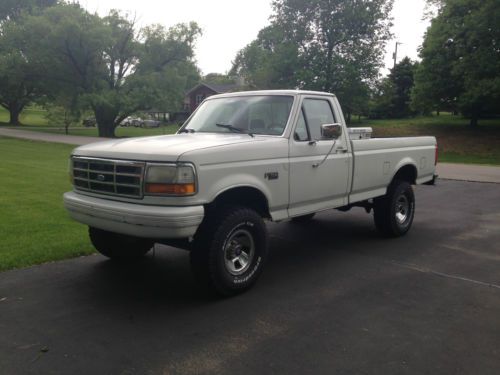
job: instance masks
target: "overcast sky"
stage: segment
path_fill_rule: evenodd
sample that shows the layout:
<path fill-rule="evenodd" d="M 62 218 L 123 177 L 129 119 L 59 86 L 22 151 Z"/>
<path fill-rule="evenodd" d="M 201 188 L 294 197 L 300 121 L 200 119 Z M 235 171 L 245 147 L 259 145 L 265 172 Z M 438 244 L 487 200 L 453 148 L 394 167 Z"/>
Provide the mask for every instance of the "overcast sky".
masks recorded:
<path fill-rule="evenodd" d="M 118 9 L 128 12 L 137 17 L 141 25 L 156 23 L 162 24 L 168 27 L 180 22 L 196 21 L 203 30 L 203 34 L 199 39 L 196 46 L 196 58 L 199 66 L 204 74 L 213 72 L 224 73 L 228 71 L 237 51 L 256 38 L 258 31 L 270 23 L 268 19 L 271 13 L 271 0 L 181 0 L 80 0 L 81 4 L 89 11 L 104 15 L 111 9 Z M 396 39 L 403 44 L 398 47 L 398 61 L 405 56 L 417 59 L 417 48 L 421 44 L 423 35 L 428 25 L 428 21 L 422 21 L 424 5 L 424 0 L 396 0 L 393 11 L 395 40 L 388 44 L 385 60 L 387 69 L 392 67 L 392 54 Z"/>

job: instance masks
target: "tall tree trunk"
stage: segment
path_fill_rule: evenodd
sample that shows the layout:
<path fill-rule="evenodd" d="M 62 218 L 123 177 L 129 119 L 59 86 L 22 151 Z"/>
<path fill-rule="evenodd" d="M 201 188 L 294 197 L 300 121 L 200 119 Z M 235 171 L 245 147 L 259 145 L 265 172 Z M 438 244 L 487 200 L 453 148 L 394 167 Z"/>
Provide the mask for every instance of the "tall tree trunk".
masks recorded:
<path fill-rule="evenodd" d="M 10 116 L 9 120 L 9 124 L 14 125 L 20 125 L 19 116 L 21 112 L 18 105 L 13 105 L 9 107 L 9 112 Z"/>
<path fill-rule="evenodd" d="M 115 138 L 115 127 L 116 129 L 115 121 L 117 117 L 118 113 L 116 111 L 103 108 L 94 108 L 94 112 L 98 129 L 98 133 L 99 137 Z"/>
<path fill-rule="evenodd" d="M 347 111 L 347 117 L 346 122 L 347 120 L 347 125 L 350 125 L 351 123 L 351 112 L 349 111 Z"/>
<path fill-rule="evenodd" d="M 115 128 L 112 124 L 112 123 L 101 124 L 97 123 L 98 129 L 98 133 L 99 137 L 114 138 L 115 138 Z"/>

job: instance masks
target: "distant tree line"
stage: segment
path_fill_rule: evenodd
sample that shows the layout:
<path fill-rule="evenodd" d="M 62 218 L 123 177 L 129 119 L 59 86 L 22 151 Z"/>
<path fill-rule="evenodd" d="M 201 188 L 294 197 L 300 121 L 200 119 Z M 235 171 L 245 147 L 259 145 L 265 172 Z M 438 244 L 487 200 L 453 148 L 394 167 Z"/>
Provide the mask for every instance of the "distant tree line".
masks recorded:
<path fill-rule="evenodd" d="M 0 5 L 0 104 L 10 112 L 10 124 L 19 124 L 19 115 L 27 104 L 37 102 L 61 109 L 57 115 L 70 122 L 79 117 L 80 112 L 85 109 L 91 110 L 95 116 L 100 136 L 114 136 L 114 130 L 123 119 L 136 111 L 157 108 L 168 110 L 181 107 L 184 92 L 199 81 L 200 76 L 193 57 L 194 41 L 202 33 L 196 23 L 180 24 L 167 29 L 159 25 L 151 25 L 138 30 L 134 19 L 114 10 L 104 17 L 89 13 L 78 4 L 44 0 L 5 0 Z"/>
<path fill-rule="evenodd" d="M 386 42 L 391 38 L 389 16 L 393 0 L 272 0 L 273 12 L 270 25 L 261 30 L 257 38 L 241 50 L 234 60 L 232 73 L 244 76 L 250 86 L 257 89 L 272 88 L 293 88 L 329 91 L 336 93 L 349 121 L 352 113 L 377 118 L 395 118 L 442 111 L 460 112 L 471 119 L 471 125 L 477 125 L 479 117 L 500 114 L 500 7 L 499 0 L 428 0 L 428 16 L 433 17 L 420 51 L 421 63 L 405 58 L 392 69 L 387 77 L 379 77 Z"/>
<path fill-rule="evenodd" d="M 500 114 L 500 10 L 498 0 L 427 0 L 431 22 L 420 51 L 420 63 L 404 57 L 385 78 L 380 76 L 386 43 L 393 37 L 390 32 L 393 0 L 271 0 L 273 10 L 269 25 L 260 31 L 257 38 L 238 52 L 228 75 L 213 73 L 204 77 L 207 82 L 226 83 L 234 76 L 244 77 L 249 89 L 301 89 L 333 92 L 338 96 L 349 122 L 353 114 L 378 118 L 397 118 L 442 111 L 461 113 L 471 119 L 471 125 L 477 125 L 480 118 Z M 202 32 L 196 23 L 180 24 L 167 29 L 157 24 L 139 29 L 133 17 L 114 11 L 103 17 L 88 12 L 79 5 L 56 0 L 1 0 L 0 5 L 0 104 L 9 111 L 11 124 L 19 124 L 19 115 L 28 103 L 38 103 L 50 107 L 49 116 L 67 125 L 79 120 L 83 111 L 91 111 L 96 119 L 100 136 L 113 136 L 115 128 L 127 116 L 140 110 L 181 108 L 184 93 L 200 81 L 200 72 L 194 61 L 193 45 Z"/>

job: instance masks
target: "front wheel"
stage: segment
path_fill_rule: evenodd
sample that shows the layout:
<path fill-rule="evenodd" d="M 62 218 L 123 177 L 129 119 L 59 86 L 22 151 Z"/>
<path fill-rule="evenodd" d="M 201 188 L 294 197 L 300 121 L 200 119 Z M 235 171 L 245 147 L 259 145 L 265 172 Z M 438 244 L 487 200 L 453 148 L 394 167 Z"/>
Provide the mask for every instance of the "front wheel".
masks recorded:
<path fill-rule="evenodd" d="M 386 196 L 374 199 L 374 215 L 375 225 L 381 234 L 391 237 L 398 237 L 406 234 L 411 227 L 414 218 L 415 206 L 415 199 L 413 190 L 410 184 L 404 181 L 394 181 L 389 187 Z"/>
<path fill-rule="evenodd" d="M 109 258 L 117 260 L 131 260 L 139 258 L 145 255 L 153 246 L 154 242 L 150 240 L 111 232 L 92 227 L 89 227 L 89 236 L 92 243 L 98 252 Z"/>
<path fill-rule="evenodd" d="M 267 256 L 268 238 L 265 224 L 259 214 L 248 208 L 230 206 L 210 214 L 202 224 L 195 238 L 190 257 L 193 272 L 197 280 L 205 286 L 221 295 L 229 296 L 245 291 L 254 284 L 262 271 L 263 265 Z"/>

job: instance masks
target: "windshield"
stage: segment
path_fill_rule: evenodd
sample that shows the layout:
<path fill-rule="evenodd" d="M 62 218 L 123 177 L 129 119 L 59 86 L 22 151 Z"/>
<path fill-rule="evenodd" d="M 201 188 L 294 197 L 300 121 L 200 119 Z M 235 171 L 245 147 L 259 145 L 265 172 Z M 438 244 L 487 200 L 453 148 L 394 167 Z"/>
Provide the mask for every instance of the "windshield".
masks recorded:
<path fill-rule="evenodd" d="M 269 95 L 265 96 L 256 96 L 234 97 L 221 98 L 205 101 L 196 112 L 183 129 L 184 131 L 227 133 L 243 133 L 269 135 L 281 135 L 286 126 L 293 102 L 293 96 L 284 96 Z"/>

